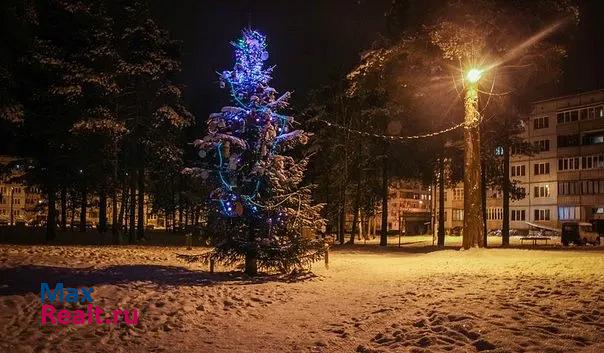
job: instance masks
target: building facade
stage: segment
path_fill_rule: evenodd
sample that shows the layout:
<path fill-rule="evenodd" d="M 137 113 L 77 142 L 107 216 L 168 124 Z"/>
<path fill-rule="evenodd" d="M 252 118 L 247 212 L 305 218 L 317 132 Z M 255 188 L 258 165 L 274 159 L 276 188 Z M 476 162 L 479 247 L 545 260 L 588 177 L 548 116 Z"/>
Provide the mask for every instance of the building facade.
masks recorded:
<path fill-rule="evenodd" d="M 533 102 L 531 111 L 525 122 L 525 130 L 520 136 L 536 147 L 537 152 L 530 156 L 512 153 L 510 157 L 510 179 L 516 182 L 518 187 L 524 188 L 525 196 L 522 200 L 510 200 L 510 228 L 515 229 L 529 229 L 525 221 L 559 228 L 563 221 L 589 221 L 604 218 L 604 89 Z M 445 201 L 446 216 L 445 229 L 463 225 L 463 184 L 453 188 L 447 189 Z M 487 195 L 487 226 L 489 230 L 501 228 L 503 212 L 501 194 L 490 190 Z"/>
<path fill-rule="evenodd" d="M 399 180 L 392 181 L 389 187 L 388 210 L 388 230 L 397 231 L 407 234 L 423 234 L 429 231 L 431 218 L 431 188 L 423 186 L 421 183 L 415 181 Z M 378 219 L 382 216 L 379 213 Z M 381 225 L 377 225 L 379 230 Z"/>
<path fill-rule="evenodd" d="M 387 231 L 404 234 L 423 234 L 429 232 L 431 219 L 431 188 L 423 186 L 420 182 L 401 180 L 392 180 L 389 185 L 388 202 Z M 366 219 L 359 214 L 357 227 L 360 231 L 360 236 L 369 235 L 373 236 L 381 231 L 381 203 L 375 207 L 375 214 Z M 347 232 L 351 231 L 354 218 L 353 213 L 347 213 L 345 228 Z"/>
<path fill-rule="evenodd" d="M 0 225 L 40 225 L 45 224 L 47 215 L 47 201 L 44 194 L 36 187 L 26 185 L 20 181 L 22 174 L 20 165 L 15 165 L 9 174 L 0 176 Z M 151 201 L 148 196 L 145 196 L 144 205 L 144 223 L 146 227 L 162 229 L 167 227 L 169 221 L 163 215 L 152 212 Z M 90 194 L 87 209 L 86 222 L 89 227 L 97 227 L 99 220 L 99 207 L 98 197 Z M 66 212 L 66 222 L 68 226 L 79 226 L 81 209 L 78 201 L 75 205 L 68 201 Z M 8 156 L 0 156 L 0 166 L 4 166 L 16 161 L 16 158 Z M 108 201 L 107 210 L 108 225 L 112 223 L 113 208 L 112 203 Z M 57 223 L 61 216 L 60 200 L 57 200 Z M 124 222 L 129 222 L 128 210 L 125 210 Z M 120 212 L 121 204 L 118 199 L 116 212 Z M 177 219 L 186 217 L 180 217 L 178 209 L 175 214 Z M 138 212 L 135 212 L 135 223 L 137 220 Z"/>
<path fill-rule="evenodd" d="M 25 185 L 18 180 L 22 174 L 20 165 L 16 165 L 11 174 L 0 176 L 0 225 L 12 225 L 20 223 L 26 223 L 30 224 L 39 222 L 46 218 L 45 209 L 43 204 L 44 200 L 38 188 Z M 0 165 L 5 165 L 15 161 L 15 158 L 4 156 L 0 156 Z"/>

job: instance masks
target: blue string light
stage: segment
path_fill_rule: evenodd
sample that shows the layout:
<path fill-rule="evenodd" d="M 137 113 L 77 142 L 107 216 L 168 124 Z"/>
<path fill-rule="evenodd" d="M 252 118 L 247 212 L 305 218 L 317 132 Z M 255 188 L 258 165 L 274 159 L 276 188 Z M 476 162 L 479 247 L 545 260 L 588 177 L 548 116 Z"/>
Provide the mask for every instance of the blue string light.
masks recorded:
<path fill-rule="evenodd" d="M 265 62 L 268 58 L 267 46 L 265 36 L 256 31 L 244 30 L 242 38 L 231 43 L 235 49 L 235 64 L 232 70 L 219 73 L 221 86 L 228 90 L 237 108 L 229 107 L 223 108 L 222 112 L 211 115 L 210 125 L 216 127 L 214 133 L 221 130 L 226 134 L 246 142 L 245 148 L 252 149 L 266 148 L 268 155 L 263 155 L 263 159 L 270 158 L 275 152 L 281 136 L 287 132 L 287 127 L 290 118 L 274 111 L 286 106 L 289 93 L 279 99 L 275 99 L 276 91 L 268 85 L 271 79 L 273 67 L 265 67 Z M 244 206 L 244 211 L 254 215 L 259 209 L 255 199 L 265 192 L 262 188 L 264 184 L 263 176 L 254 175 L 238 175 L 237 180 L 242 185 L 231 185 L 229 174 L 238 173 L 248 169 L 239 167 L 240 160 L 232 161 L 237 157 L 233 153 L 227 167 L 222 150 L 225 146 L 226 140 L 222 139 L 215 145 L 218 162 L 218 173 L 221 185 L 220 207 L 223 214 L 230 217 L 241 213 L 241 206 Z M 275 136 L 272 141 L 257 140 L 259 134 L 263 132 L 268 123 L 275 127 Z M 231 140 L 231 149 L 239 146 Z M 253 161 L 243 161 L 243 163 L 253 163 Z"/>

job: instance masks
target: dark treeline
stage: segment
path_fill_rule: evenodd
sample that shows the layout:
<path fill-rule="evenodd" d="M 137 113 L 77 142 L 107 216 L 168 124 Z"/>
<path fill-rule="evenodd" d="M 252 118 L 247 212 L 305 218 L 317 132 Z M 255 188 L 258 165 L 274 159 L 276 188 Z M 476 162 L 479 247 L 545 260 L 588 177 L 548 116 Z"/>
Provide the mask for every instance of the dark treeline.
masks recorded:
<path fill-rule="evenodd" d="M 206 203 L 207 186 L 180 173 L 190 163 L 184 162 L 185 130 L 195 122 L 182 101 L 182 86 L 172 81 L 181 68 L 180 45 L 155 23 L 144 1 L 25 1 L 7 0 L 0 5 L 2 20 L 0 68 L 0 116 L 2 148 L 25 159 L 13 162 L 21 168 L 27 183 L 38 186 L 48 196 L 47 237 L 53 239 L 57 225 L 65 228 L 67 209 L 80 209 L 80 228 L 85 229 L 87 207 L 99 204 L 99 232 L 112 231 L 116 242 L 121 235 L 133 242 L 144 236 L 144 207 L 147 197 L 153 211 L 163 214 L 172 225 L 195 222 Z M 559 31 L 522 47 L 524 41 L 550 26 L 573 26 L 578 20 L 578 10 L 571 0 L 508 1 L 498 0 L 448 1 L 436 0 L 419 2 L 396 0 L 386 15 L 387 29 L 362 56 L 357 68 L 314 91 L 304 109 L 308 129 L 316 134 L 309 148 L 314 153 L 307 179 L 316 185 L 315 200 L 326 203 L 324 215 L 343 243 L 346 213 L 354 215 L 351 243 L 355 240 L 359 216 L 363 225 L 382 207 L 381 244 L 386 242 L 388 185 L 393 178 L 406 178 L 437 186 L 439 193 L 462 178 L 462 129 L 417 140 L 396 141 L 353 134 L 350 129 L 390 136 L 423 134 L 448 128 L 463 122 L 463 72 L 471 65 L 497 64 L 483 74 L 480 99 L 483 178 L 482 187 L 502 190 L 504 200 L 524 196 L 509 177 L 509 150 L 533 151 L 517 137 L 530 100 L 560 76 L 569 30 Z M 504 245 L 509 229 L 507 208 L 504 212 Z M 444 245 L 444 228 L 439 230 L 438 245 Z M 324 121 L 340 124 L 344 129 L 329 128 Z M 441 205 L 437 224 L 444 225 Z"/>
<path fill-rule="evenodd" d="M 1 97 L 0 101 L 4 146 L 11 154 L 24 157 L 7 167 L 18 167 L 26 183 L 38 186 L 47 196 L 47 239 L 54 239 L 57 225 L 65 229 L 68 208 L 80 210 L 79 228 L 85 231 L 87 207 L 99 206 L 99 232 L 104 233 L 111 229 L 116 243 L 121 233 L 130 243 L 144 236 L 144 205 L 148 194 L 154 211 L 173 218 L 177 211 L 180 217 L 194 213 L 192 199 L 183 192 L 187 183 L 180 174 L 183 164 L 183 129 L 193 123 L 193 117 L 182 104 L 182 88 L 171 79 L 181 66 L 179 46 L 152 18 L 144 1 L 6 1 L 1 4 L 2 20 Z M 109 203 L 113 214 L 108 218 L 107 211 Z"/>

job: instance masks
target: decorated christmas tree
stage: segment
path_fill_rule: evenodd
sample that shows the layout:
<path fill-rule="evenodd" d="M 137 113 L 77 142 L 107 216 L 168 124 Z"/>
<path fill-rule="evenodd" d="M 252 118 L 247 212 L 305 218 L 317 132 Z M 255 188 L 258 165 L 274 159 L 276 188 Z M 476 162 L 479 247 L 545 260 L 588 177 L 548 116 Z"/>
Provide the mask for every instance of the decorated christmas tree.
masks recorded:
<path fill-rule="evenodd" d="M 235 48 L 235 64 L 233 70 L 219 74 L 221 87 L 229 90 L 233 105 L 223 107 L 220 112 L 209 115 L 206 137 L 194 142 L 203 161 L 201 167 L 192 170 L 208 183 L 216 186 L 209 196 L 216 212 L 210 219 L 215 234 L 220 240 L 208 257 L 227 264 L 245 263 L 245 272 L 251 275 L 256 274 L 258 269 L 276 269 L 284 272 L 306 266 L 322 257 L 324 250 L 323 242 L 314 236 L 324 224 L 320 211 L 323 205 L 313 204 L 311 194 L 311 186 L 300 186 L 308 162 L 307 157 L 295 158 L 303 153 L 298 147 L 307 143 L 310 134 L 295 128 L 294 117 L 283 114 L 289 103 L 290 91 L 279 96 L 275 89 L 269 86 L 274 67 L 264 67 L 268 57 L 266 37 L 256 31 L 244 30 L 241 38 L 232 44 Z"/>

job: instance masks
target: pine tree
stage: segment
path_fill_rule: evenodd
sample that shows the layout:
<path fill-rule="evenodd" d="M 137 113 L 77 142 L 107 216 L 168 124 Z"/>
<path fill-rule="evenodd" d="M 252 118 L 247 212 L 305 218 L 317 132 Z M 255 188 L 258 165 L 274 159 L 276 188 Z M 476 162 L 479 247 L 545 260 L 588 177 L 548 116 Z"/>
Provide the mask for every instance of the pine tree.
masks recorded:
<path fill-rule="evenodd" d="M 264 63 L 268 58 L 266 37 L 256 31 L 244 30 L 242 38 L 232 44 L 235 48 L 235 64 L 232 71 L 225 71 L 220 74 L 220 86 L 229 90 L 234 106 L 224 106 L 220 112 L 211 114 L 208 120 L 207 136 L 193 143 L 200 149 L 199 155 L 205 160 L 201 168 L 196 168 L 194 172 L 217 186 L 209 195 L 217 207 L 214 230 L 221 239 L 209 257 L 227 264 L 234 264 L 245 260 L 245 273 L 255 275 L 258 269 L 275 269 L 285 272 L 303 267 L 321 258 L 324 250 L 323 243 L 302 230 L 317 230 L 325 224 L 319 212 L 324 205 L 312 203 L 312 186 L 300 186 L 308 161 L 308 157 L 296 158 L 299 153 L 295 148 L 308 142 L 309 134 L 300 129 L 293 129 L 295 118 L 278 113 L 288 107 L 289 91 L 277 97 L 277 91 L 269 86 L 273 67 L 265 67 Z"/>

